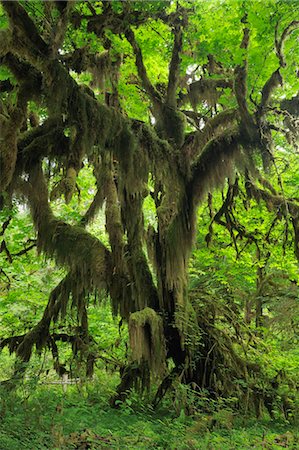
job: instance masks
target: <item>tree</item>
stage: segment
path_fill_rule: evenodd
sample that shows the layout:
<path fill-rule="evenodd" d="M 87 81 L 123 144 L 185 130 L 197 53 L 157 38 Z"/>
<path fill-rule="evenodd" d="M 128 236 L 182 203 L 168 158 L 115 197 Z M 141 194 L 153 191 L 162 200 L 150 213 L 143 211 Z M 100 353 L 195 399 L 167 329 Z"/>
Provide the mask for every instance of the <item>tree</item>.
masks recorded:
<path fill-rule="evenodd" d="M 207 358 L 214 347 L 208 328 L 203 335 L 201 357 L 194 357 L 194 342 L 189 343 L 190 328 L 203 331 L 188 294 L 188 266 L 196 229 L 198 207 L 208 193 L 229 179 L 233 187 L 236 171 L 245 174 L 247 191 L 251 196 L 278 208 L 292 220 L 298 254 L 298 207 L 296 202 L 274 192 L 261 175 L 261 159 L 265 170 L 275 163 L 275 141 L 287 146 L 295 145 L 298 135 L 296 125 L 298 114 L 298 80 L 295 66 L 299 20 L 294 20 L 297 2 L 238 3 L 234 2 L 137 2 L 21 2 L 3 1 L 1 16 L 1 148 L 0 171 L 1 207 L 9 206 L 13 196 L 20 196 L 28 202 L 37 234 L 37 249 L 67 269 L 68 273 L 50 294 L 49 302 L 39 323 L 24 335 L 5 340 L 23 362 L 30 359 L 34 345 L 38 349 L 67 337 L 50 335 L 50 323 L 64 316 L 68 303 L 77 308 L 80 319 L 80 349 L 87 352 L 87 374 L 92 373 L 93 355 L 87 350 L 91 339 L 88 329 L 87 297 L 93 291 L 108 290 L 113 311 L 129 322 L 132 364 L 123 371 L 120 392 L 124 392 L 140 377 L 145 384 L 149 373 L 165 375 L 166 361 L 172 358 L 174 367 L 161 384 L 157 398 L 161 397 L 175 375 L 181 374 L 185 381 L 215 389 L 214 369 Z M 76 194 L 76 178 L 86 163 L 93 168 L 97 190 L 87 211 L 74 226 L 54 214 L 51 206 L 60 195 L 69 203 Z M 101 208 L 105 209 L 108 246 L 86 229 Z M 229 376 L 246 376 L 251 367 L 227 344 L 234 365 Z M 152 202 L 157 220 L 146 229 L 143 214 L 144 200 Z M 219 351 L 217 357 L 221 364 L 224 357 Z M 229 205 L 229 197 L 223 208 Z"/>

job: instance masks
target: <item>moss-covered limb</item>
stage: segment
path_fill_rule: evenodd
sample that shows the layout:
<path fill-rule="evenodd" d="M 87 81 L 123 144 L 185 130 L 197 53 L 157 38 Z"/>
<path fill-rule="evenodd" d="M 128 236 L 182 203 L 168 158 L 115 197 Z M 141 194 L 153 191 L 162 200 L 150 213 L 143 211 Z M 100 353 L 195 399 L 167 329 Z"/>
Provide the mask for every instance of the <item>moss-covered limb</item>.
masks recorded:
<path fill-rule="evenodd" d="M 191 249 L 194 232 L 194 211 L 191 197 L 183 190 L 175 193 L 178 197 L 176 205 L 168 204 L 165 197 L 161 205 L 157 210 L 159 221 L 159 229 L 158 231 L 161 250 L 160 249 L 162 260 L 160 263 L 165 269 L 165 280 L 167 288 L 171 291 L 177 289 L 182 295 L 184 290 L 182 287 L 186 285 L 186 272 L 189 253 Z M 180 298 L 178 302 L 182 304 L 184 298 Z"/>
<path fill-rule="evenodd" d="M 39 57 L 38 53 L 32 52 L 28 55 L 25 50 L 20 49 L 14 51 L 29 62 L 37 71 L 43 73 L 43 90 L 48 108 L 49 117 L 55 117 L 59 116 L 63 118 L 67 127 L 74 127 L 76 131 L 75 136 L 72 142 L 72 148 L 73 156 L 78 164 L 85 152 L 89 153 L 94 144 L 98 146 L 102 149 L 105 148 L 113 149 L 120 162 L 126 168 L 130 167 L 130 155 L 136 141 L 131 130 L 132 122 L 113 108 L 108 107 L 99 103 L 84 87 L 80 87 L 70 75 L 66 69 L 58 60 L 50 60 L 46 58 Z M 157 138 L 156 147 L 159 147 L 159 139 Z M 152 132 L 152 141 L 156 137 Z M 159 149 L 163 152 L 164 146 Z M 21 31 L 26 34 L 26 31 Z M 30 18 L 27 19 L 32 22 Z"/>
<path fill-rule="evenodd" d="M 206 121 L 205 125 L 203 129 L 189 135 L 186 144 L 185 149 L 187 156 L 191 163 L 194 161 L 194 158 L 198 157 L 203 149 L 208 143 L 210 140 L 215 138 L 229 126 L 230 126 L 239 118 L 238 109 L 229 109 L 219 113 L 212 118 Z M 190 146 L 190 141 L 192 142 Z M 184 146 L 182 150 L 184 151 Z"/>
<path fill-rule="evenodd" d="M 125 246 L 125 230 L 122 222 L 120 201 L 118 196 L 117 185 L 114 176 L 112 158 L 108 156 L 102 166 L 101 175 L 102 190 L 106 199 L 106 206 L 105 210 L 106 216 L 106 227 L 109 237 L 111 248 L 110 269 L 109 289 L 111 300 L 113 314 L 119 314 L 127 320 L 131 311 L 136 309 L 136 298 L 134 298 L 132 286 L 132 280 L 129 275 L 127 265 L 127 259 L 125 255 L 128 251 Z"/>
<path fill-rule="evenodd" d="M 157 289 L 154 283 L 152 273 L 150 269 L 148 261 L 142 248 L 138 246 L 137 248 L 129 247 L 130 253 L 127 259 L 129 273 L 132 285 L 131 284 L 133 302 L 131 311 L 136 311 L 148 306 L 158 310 L 160 306 Z"/>
<path fill-rule="evenodd" d="M 130 28 L 124 33 L 127 39 L 131 45 L 135 55 L 136 61 L 136 65 L 138 72 L 138 74 L 142 82 L 144 88 L 149 96 L 155 107 L 159 110 L 162 101 L 160 93 L 155 89 L 148 77 L 146 69 L 144 64 L 141 50 L 135 38 L 134 32 Z"/>
<path fill-rule="evenodd" d="M 29 56 L 34 58 L 47 58 L 49 55 L 49 48 L 45 41 L 41 37 L 33 21 L 26 12 L 19 2 L 10 2 L 2 1 L 3 8 L 8 16 L 13 37 L 13 45 L 14 49 L 21 53 L 27 54 Z"/>
<path fill-rule="evenodd" d="M 52 320 L 56 321 L 59 314 L 65 314 L 66 308 L 72 288 L 72 284 L 77 280 L 69 274 L 68 274 L 52 291 L 49 297 L 48 303 L 41 319 L 29 332 L 22 336 L 22 339 L 18 339 L 12 350 L 12 351 L 16 352 L 17 356 L 24 362 L 28 362 L 30 359 L 34 345 L 39 352 L 47 343 L 50 335 L 50 325 Z"/>
<path fill-rule="evenodd" d="M 36 70 L 33 66 L 16 56 L 12 52 L 8 52 L 4 57 L 0 58 L 0 64 L 8 67 L 18 82 L 23 84 L 23 88 L 30 92 L 32 97 L 36 99 L 40 96 L 42 88 L 42 76 L 40 72 Z"/>
<path fill-rule="evenodd" d="M 105 29 L 111 30 L 115 34 L 120 34 L 125 33 L 129 23 L 132 26 L 138 26 L 146 22 L 150 18 L 152 18 L 152 14 L 142 10 L 134 9 L 133 5 L 124 3 L 121 12 L 115 12 L 111 6 L 110 2 L 103 2 L 103 12 L 97 15 L 95 11 L 92 12 L 92 16 L 88 15 L 89 16 L 80 15 L 79 17 L 73 16 L 79 21 L 86 18 L 88 22 L 87 27 L 88 32 L 94 32 L 99 37 L 103 37 Z"/>
<path fill-rule="evenodd" d="M 251 169 L 252 174 L 256 177 L 261 185 L 268 190 L 274 195 L 276 196 L 277 195 L 277 191 L 276 190 L 271 183 L 271 182 L 263 177 L 258 170 L 259 169 Z"/>
<path fill-rule="evenodd" d="M 47 58 L 47 51 L 42 56 L 39 46 L 34 40 L 38 32 L 34 23 L 18 2 L 16 7 L 16 19 L 12 13 L 10 19 L 11 23 L 11 27 L 18 27 L 19 34 L 13 35 L 13 53 L 21 58 L 26 60 L 39 72 L 43 72 L 43 85 L 50 116 L 56 116 L 64 117 L 66 122 L 70 126 L 75 126 L 77 131 L 73 146 L 74 154 L 79 154 L 91 148 L 93 144 L 99 143 L 103 145 L 112 143 L 113 139 L 119 137 L 125 127 L 128 128 L 128 120 L 114 110 L 98 103 L 94 97 L 82 87 L 79 86 L 59 61 Z M 28 21 L 30 28 L 35 30 L 30 41 L 31 35 L 25 27 Z M 17 38 L 19 35 L 24 38 L 24 45 L 19 45 Z M 42 40 L 37 39 L 41 45 Z"/>
<path fill-rule="evenodd" d="M 182 49 L 183 37 L 182 29 L 180 25 L 176 25 L 173 29 L 174 39 L 173 46 L 172 55 L 169 67 L 168 81 L 166 97 L 166 105 L 173 108 L 177 107 L 176 91 L 178 86 L 180 69 L 180 61 L 181 63 L 180 54 Z"/>
<path fill-rule="evenodd" d="M 32 168 L 29 179 L 29 184 L 23 183 L 22 187 L 23 193 L 28 199 L 31 210 L 34 223 L 38 233 L 38 247 L 40 251 L 44 251 L 49 257 L 54 257 L 58 263 L 66 266 L 73 270 L 77 270 L 83 281 L 96 288 L 101 288 L 107 286 L 107 282 L 110 278 L 110 253 L 107 249 L 98 239 L 94 237 L 79 226 L 72 226 L 55 218 L 49 206 L 47 190 L 42 170 L 39 166 Z"/>
<path fill-rule="evenodd" d="M 248 50 L 250 31 L 246 26 L 243 30 L 243 38 L 240 47 L 245 53 L 242 65 L 238 65 L 235 69 L 235 78 L 234 89 L 239 109 L 240 114 L 243 124 L 244 128 L 249 131 L 252 126 L 253 120 L 249 112 L 246 98 L 247 96 L 247 48 Z"/>
<path fill-rule="evenodd" d="M 23 340 L 25 336 L 25 334 L 21 335 L 16 335 L 11 337 L 0 339 L 0 350 L 5 349 L 3 348 L 8 347 L 10 354 L 11 354 L 16 351 L 17 348 Z"/>
<path fill-rule="evenodd" d="M 58 158 L 58 159 L 64 156 L 68 157 L 70 153 L 70 139 L 66 137 L 64 132 L 65 126 L 61 120 L 62 119 L 56 117 L 56 118 L 47 119 L 44 123 L 22 134 L 18 140 L 18 162 L 25 172 L 31 164 L 35 164 L 42 157 Z"/>
<path fill-rule="evenodd" d="M 269 211 L 280 211 L 286 218 L 288 214 L 294 217 L 299 217 L 299 206 L 296 200 L 294 199 L 285 198 L 283 195 L 275 194 L 270 190 L 262 189 L 256 186 L 254 182 L 249 178 L 247 178 L 246 183 L 246 187 L 247 193 L 258 201 L 264 201 Z"/>
<path fill-rule="evenodd" d="M 259 109 L 258 117 L 260 118 L 264 113 L 266 108 L 270 102 L 271 96 L 274 90 L 280 85 L 282 85 L 283 80 L 279 70 L 278 68 L 276 71 L 274 71 L 266 82 L 262 89 L 262 96 L 260 104 L 258 109 Z"/>
<path fill-rule="evenodd" d="M 1 175 L 0 182 L 0 192 L 3 192 L 8 186 L 12 180 L 15 170 L 17 159 L 18 150 L 17 143 L 21 129 L 27 126 L 26 122 L 27 118 L 27 103 L 32 97 L 34 88 L 32 84 L 30 83 L 21 84 L 16 90 L 16 98 L 10 99 L 9 97 L 5 105 L 0 99 L 0 171 Z"/>
<path fill-rule="evenodd" d="M 81 339 L 89 341 L 87 318 L 85 303 L 85 299 L 88 292 L 91 287 L 87 287 L 89 281 L 81 278 L 80 270 L 76 270 L 67 274 L 51 292 L 49 298 L 48 302 L 41 319 L 30 331 L 23 335 L 10 340 L 10 339 L 3 340 L 3 346 L 8 345 L 11 352 L 15 352 L 21 361 L 26 362 L 30 360 L 34 345 L 39 352 L 43 348 L 48 345 L 51 339 L 58 340 L 55 336 L 50 333 L 50 327 L 51 323 L 56 322 L 59 318 L 64 319 L 66 314 L 67 308 L 72 298 L 72 307 L 76 307 L 77 311 L 78 317 L 82 325 L 82 334 Z M 16 374 L 20 371 L 20 367 L 16 366 Z"/>
<path fill-rule="evenodd" d="M 233 81 L 230 77 L 225 78 L 221 78 L 203 78 L 188 85 L 188 93 L 180 95 L 178 103 L 180 107 L 181 106 L 187 103 L 191 103 L 191 106 L 196 110 L 198 103 L 205 101 L 212 106 L 214 106 L 221 94 L 221 90 L 228 88 L 233 89 Z"/>
<path fill-rule="evenodd" d="M 275 31 L 275 38 L 276 54 L 279 60 L 280 66 L 281 67 L 286 67 L 286 63 L 285 58 L 283 54 L 283 50 L 286 39 L 290 36 L 292 32 L 299 28 L 299 21 L 297 20 L 293 20 L 293 21 L 289 23 L 282 33 L 280 39 L 278 37 L 278 29 L 279 21 L 277 24 Z"/>
<path fill-rule="evenodd" d="M 299 117 L 299 93 L 296 93 L 298 94 L 294 96 L 290 99 L 285 99 L 280 102 L 280 107 L 282 111 L 276 111 L 280 113 L 281 112 L 283 113 L 284 111 L 291 116 L 296 117 L 296 118 Z"/>
<path fill-rule="evenodd" d="M 51 51 L 54 58 L 57 54 L 60 47 L 61 48 L 65 35 L 71 14 L 75 4 L 75 2 L 71 1 L 67 1 L 64 3 L 58 4 L 56 3 L 60 13 L 57 21 L 55 25 L 52 30 L 52 35 L 50 38 L 50 43 Z"/>
<path fill-rule="evenodd" d="M 81 226 L 85 226 L 91 223 L 96 217 L 104 202 L 104 195 L 102 189 L 98 188 L 86 212 L 82 218 L 81 217 L 80 224 Z"/>

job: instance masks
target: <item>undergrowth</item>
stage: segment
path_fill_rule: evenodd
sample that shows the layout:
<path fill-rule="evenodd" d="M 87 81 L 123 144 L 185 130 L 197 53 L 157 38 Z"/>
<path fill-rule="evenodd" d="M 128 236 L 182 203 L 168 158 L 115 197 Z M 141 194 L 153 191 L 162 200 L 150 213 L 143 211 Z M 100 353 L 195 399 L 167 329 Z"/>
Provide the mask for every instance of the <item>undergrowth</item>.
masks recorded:
<path fill-rule="evenodd" d="M 147 394 L 142 398 L 133 393 L 115 410 L 108 405 L 116 380 L 102 371 L 93 382 L 68 386 L 64 391 L 61 385 L 33 383 L 27 380 L 17 392 L 8 394 L 3 389 L 1 395 L 0 450 L 39 450 L 46 449 L 59 450 L 108 448 L 113 449 L 208 449 L 212 450 L 245 449 L 278 449 L 282 448 L 297 449 L 299 445 L 299 433 L 296 425 L 279 418 L 274 422 L 264 415 L 263 419 L 258 420 L 240 415 L 230 408 L 229 402 L 221 402 L 214 406 L 214 410 L 207 413 L 196 411 L 188 417 L 169 396 L 156 410 L 152 408 Z"/>

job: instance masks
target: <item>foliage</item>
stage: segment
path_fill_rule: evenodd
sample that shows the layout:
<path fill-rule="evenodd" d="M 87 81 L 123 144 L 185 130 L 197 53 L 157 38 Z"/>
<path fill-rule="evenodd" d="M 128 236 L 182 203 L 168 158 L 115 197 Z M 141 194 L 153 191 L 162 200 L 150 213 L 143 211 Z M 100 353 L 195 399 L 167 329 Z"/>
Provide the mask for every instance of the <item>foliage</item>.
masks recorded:
<path fill-rule="evenodd" d="M 0 223 L 0 259 L 0 348 L 4 353 L 3 389 L 30 392 L 30 380 L 79 379 L 87 401 L 78 401 L 77 410 L 83 409 L 82 425 L 71 429 L 67 416 L 65 428 L 51 433 L 53 445 L 64 446 L 67 438 L 73 446 L 119 445 L 117 438 L 100 429 L 83 429 L 92 413 L 87 411 L 89 385 L 83 383 L 95 373 L 104 378 L 104 369 L 120 372 L 120 385 L 113 390 L 111 403 L 120 409 L 120 419 L 133 412 L 134 388 L 151 391 L 144 393 L 155 407 L 170 402 L 177 416 L 170 445 L 182 432 L 190 449 L 198 445 L 187 432 L 205 432 L 205 447 L 227 444 L 225 436 L 212 431 L 219 426 L 234 434 L 234 411 L 240 410 L 296 422 L 298 360 L 298 270 L 299 252 L 298 141 L 298 2 L 276 0 L 239 2 L 215 0 L 190 2 L 183 1 L 23 2 L 3 1 L 0 11 Z M 164 421 L 160 422 L 165 437 L 156 440 L 155 431 L 143 424 L 149 445 L 169 445 Z M 54 412 L 51 426 L 47 415 L 45 436 L 35 436 L 36 444 L 42 446 L 57 418 Z M 297 444 L 292 434 L 282 438 L 290 447 Z M 37 397 L 31 407 L 41 408 Z M 187 416 L 192 414 L 195 424 L 191 425 Z"/>
<path fill-rule="evenodd" d="M 108 377 L 98 379 L 101 386 L 100 390 L 94 386 L 87 386 L 83 392 L 78 392 L 78 387 L 69 387 L 66 394 L 62 394 L 61 389 L 47 386 L 40 386 L 37 392 L 28 401 L 17 395 L 5 399 L 5 412 L 3 408 L 4 404 L 2 399 L 0 435 L 0 444 L 3 449 L 17 450 L 21 446 L 25 449 L 41 449 L 52 448 L 58 449 L 89 448 L 93 449 L 106 448 L 155 448 L 180 449 L 199 448 L 203 449 L 262 448 L 278 449 L 284 446 L 295 449 L 299 439 L 297 429 L 283 422 L 272 423 L 268 421 L 248 421 L 245 429 L 243 419 L 232 416 L 228 410 L 223 409 L 212 415 L 199 414 L 192 420 L 181 413 L 178 417 L 165 407 L 153 412 L 138 400 L 137 408 L 133 398 L 132 403 L 127 401 L 120 410 L 111 410 L 108 404 L 104 387 L 110 385 Z"/>

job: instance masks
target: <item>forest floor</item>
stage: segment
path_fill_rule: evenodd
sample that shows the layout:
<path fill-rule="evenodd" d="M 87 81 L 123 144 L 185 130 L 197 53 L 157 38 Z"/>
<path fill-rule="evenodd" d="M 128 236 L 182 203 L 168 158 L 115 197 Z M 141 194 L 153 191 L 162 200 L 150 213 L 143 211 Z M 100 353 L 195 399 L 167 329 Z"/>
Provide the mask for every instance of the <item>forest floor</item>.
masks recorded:
<path fill-rule="evenodd" d="M 109 405 L 109 397 L 106 383 L 104 379 L 101 383 L 79 386 L 69 386 L 65 393 L 59 385 L 26 385 L 23 390 L 13 394 L 1 393 L 0 430 L 0 450 L 30 450 L 49 449 L 53 450 L 86 449 L 201 449 L 217 450 L 248 449 L 299 449 L 299 431 L 297 427 L 281 419 L 270 421 L 265 412 L 264 419 L 258 420 L 249 417 L 245 418 L 226 409 L 211 416 L 197 413 L 186 417 L 183 408 L 179 414 L 170 401 L 156 410 L 151 409 L 146 402 L 133 396 L 117 409 L 112 409 Z"/>

